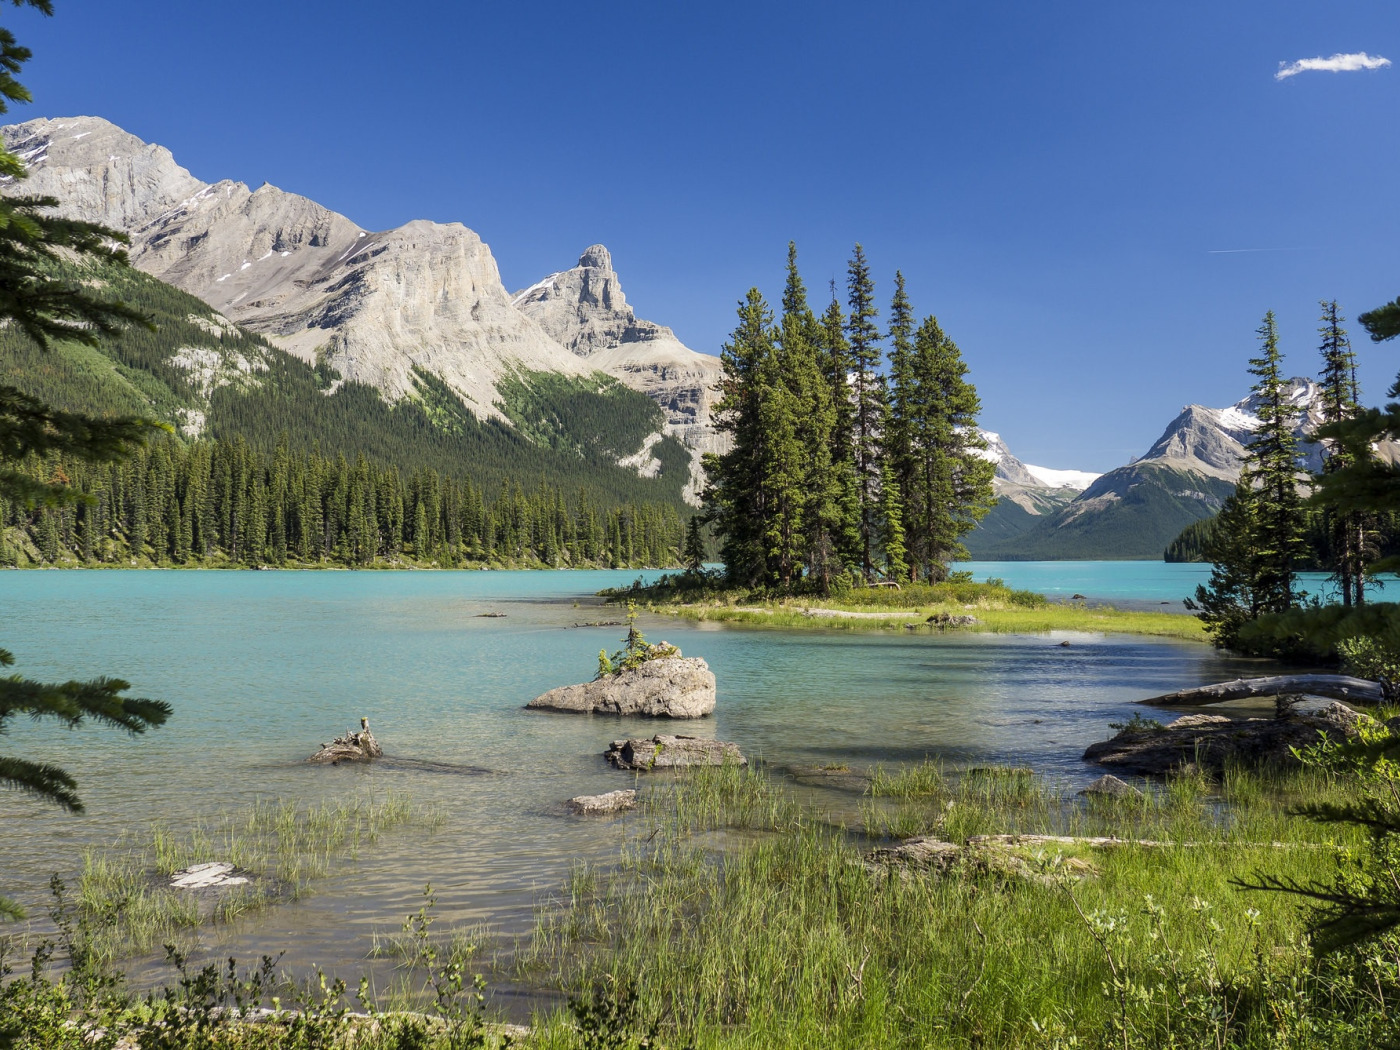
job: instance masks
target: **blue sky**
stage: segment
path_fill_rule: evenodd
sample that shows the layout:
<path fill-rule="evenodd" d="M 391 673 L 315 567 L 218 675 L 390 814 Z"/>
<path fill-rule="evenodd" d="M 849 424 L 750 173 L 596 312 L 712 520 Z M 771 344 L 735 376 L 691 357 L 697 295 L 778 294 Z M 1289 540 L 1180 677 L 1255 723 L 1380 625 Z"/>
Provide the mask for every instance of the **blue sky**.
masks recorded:
<path fill-rule="evenodd" d="M 36 53 L 23 78 L 36 99 L 10 118 L 94 114 L 168 147 L 198 178 L 270 183 L 311 197 L 372 229 L 420 218 L 465 222 L 489 243 L 511 290 L 572 264 L 587 244 L 606 243 L 638 315 L 672 326 L 691 347 L 715 353 L 733 324 L 734 303 L 755 283 L 776 300 L 787 241 L 796 240 L 808 286 L 819 299 L 861 240 L 885 301 L 901 268 L 919 315 L 934 313 L 963 349 L 984 402 L 983 421 L 1028 462 L 1105 471 L 1144 451 L 1184 403 L 1227 404 L 1246 393 L 1255 329 L 1266 309 L 1276 310 L 1291 372 L 1315 373 L 1317 299 L 1337 297 L 1347 318 L 1400 294 L 1400 3 L 1263 0 L 1157 3 L 936 0 L 920 3 L 458 3 L 264 2 L 57 0 L 55 18 L 6 9 L 4 21 Z M 1282 63 L 1359 51 L 1396 60 L 1395 67 L 1275 78 Z M 1359 337 L 1367 395 L 1378 402 L 1400 366 L 1400 347 Z"/>

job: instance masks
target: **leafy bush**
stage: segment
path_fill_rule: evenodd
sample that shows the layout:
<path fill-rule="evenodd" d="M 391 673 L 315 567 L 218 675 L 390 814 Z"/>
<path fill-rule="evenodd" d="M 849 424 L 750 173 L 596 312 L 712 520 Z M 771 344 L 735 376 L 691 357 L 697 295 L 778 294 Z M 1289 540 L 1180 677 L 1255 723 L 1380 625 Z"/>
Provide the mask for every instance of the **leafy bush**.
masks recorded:
<path fill-rule="evenodd" d="M 648 661 L 678 656 L 680 652 L 678 648 L 665 642 L 654 644 L 648 642 L 636 625 L 637 611 L 635 602 L 629 601 L 627 619 L 628 630 L 623 647 L 609 657 L 605 650 L 600 650 L 598 671 L 595 676 L 596 680 L 637 668 Z"/>

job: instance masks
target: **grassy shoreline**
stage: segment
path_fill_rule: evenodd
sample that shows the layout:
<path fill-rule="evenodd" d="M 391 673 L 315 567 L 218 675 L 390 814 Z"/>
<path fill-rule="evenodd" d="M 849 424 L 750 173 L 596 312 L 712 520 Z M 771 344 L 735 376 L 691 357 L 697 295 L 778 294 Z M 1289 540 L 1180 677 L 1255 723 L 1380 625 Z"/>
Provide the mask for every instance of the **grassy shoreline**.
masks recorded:
<path fill-rule="evenodd" d="M 611 601 L 632 600 L 650 612 L 694 621 L 801 630 L 860 630 L 959 631 L 1042 634 L 1052 632 L 1120 633 L 1204 643 L 1210 639 L 1196 616 L 1156 611 L 1124 610 L 1109 606 L 1051 602 L 1038 593 L 1014 590 L 995 580 L 980 584 L 960 579 L 949 583 L 909 585 L 899 590 L 879 588 L 850 588 L 824 598 L 816 595 L 772 597 L 724 588 L 708 580 L 686 582 L 685 577 L 669 576 L 651 586 L 600 592 Z"/>

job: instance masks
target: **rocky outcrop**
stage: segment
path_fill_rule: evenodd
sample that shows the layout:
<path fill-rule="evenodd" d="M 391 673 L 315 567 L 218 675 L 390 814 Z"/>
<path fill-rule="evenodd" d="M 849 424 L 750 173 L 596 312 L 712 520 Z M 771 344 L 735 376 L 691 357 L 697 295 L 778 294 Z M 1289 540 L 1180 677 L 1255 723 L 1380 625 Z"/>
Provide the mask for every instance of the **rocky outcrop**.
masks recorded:
<path fill-rule="evenodd" d="M 1255 765 L 1297 765 L 1296 749 L 1306 749 L 1319 741 L 1319 733 L 1344 738 L 1354 736 L 1360 723 L 1375 721 L 1336 702 L 1312 713 L 1292 711 L 1283 717 L 1239 719 L 1209 714 L 1187 714 L 1163 727 L 1128 726 L 1109 740 L 1090 745 L 1083 754 L 1084 760 L 1142 776 L 1159 776 L 1193 763 L 1210 772 L 1220 772 L 1228 762 Z"/>
<path fill-rule="evenodd" d="M 632 739 L 613 741 L 604 757 L 616 767 L 627 770 L 648 771 L 703 766 L 747 765 L 748 761 L 735 743 L 697 737 L 661 734 L 645 740 Z"/>
<path fill-rule="evenodd" d="M 716 700 L 716 680 L 703 658 L 675 656 L 647 661 L 635 668 L 586 683 L 556 688 L 531 700 L 526 708 L 585 713 L 680 718 L 699 718 L 713 713 Z"/>
<path fill-rule="evenodd" d="M 598 369 L 652 398 L 661 408 L 666 418 L 666 432 L 684 442 L 697 458 L 705 452 L 722 452 L 725 446 L 712 424 L 712 407 L 718 396 L 719 358 L 697 352 L 684 345 L 669 328 L 636 317 L 623 292 L 607 248 L 595 244 L 585 250 L 574 268 L 554 273 L 511 297 L 516 309 L 539 324 L 554 340 Z"/>
<path fill-rule="evenodd" d="M 380 757 L 384 754 L 369 728 L 367 718 L 362 718 L 360 732 L 349 731 L 344 735 L 322 744 L 320 749 L 306 760 L 311 763 L 337 765 L 343 762 L 366 762 Z"/>
<path fill-rule="evenodd" d="M 167 149 L 146 143 L 97 117 L 34 120 L 2 129 L 5 145 L 23 155 L 30 169 L 24 192 L 57 195 L 64 214 L 110 225 L 130 233 L 133 265 L 204 300 L 232 319 L 307 360 L 323 359 L 347 378 L 369 383 L 391 400 L 416 392 L 416 370 L 440 377 L 478 417 L 500 416 L 496 386 L 506 376 L 529 371 L 585 376 L 596 368 L 568 351 L 512 306 L 489 248 L 465 225 L 415 221 L 388 231 L 368 231 L 311 200 L 266 184 L 254 190 L 237 181 L 203 182 L 178 165 Z"/>
<path fill-rule="evenodd" d="M 598 795 L 584 796 L 577 796 L 568 800 L 565 805 L 571 812 L 581 815 L 606 815 L 635 808 L 637 804 L 637 792 L 633 789 L 625 789 Z"/>
<path fill-rule="evenodd" d="M 690 447 L 695 457 L 721 447 L 710 420 L 719 359 L 689 350 L 666 327 L 635 318 L 622 293 L 606 249 L 596 245 L 583 254 L 579 266 L 546 279 L 511 301 L 489 248 L 467 226 L 418 220 L 386 231 L 370 231 L 305 197 L 265 184 L 255 189 L 234 180 L 205 183 L 180 166 L 167 148 L 145 142 L 98 117 L 34 120 L 0 129 L 6 147 L 18 153 L 30 168 L 23 192 L 57 196 L 62 214 L 112 226 L 130 234 L 133 265 L 204 300 L 225 315 L 306 360 L 325 361 L 345 378 L 373 385 L 390 401 L 418 394 L 420 372 L 442 379 L 478 417 L 504 418 L 497 388 L 512 376 L 539 372 L 585 377 L 599 370 L 652 397 L 664 413 L 666 431 Z"/>

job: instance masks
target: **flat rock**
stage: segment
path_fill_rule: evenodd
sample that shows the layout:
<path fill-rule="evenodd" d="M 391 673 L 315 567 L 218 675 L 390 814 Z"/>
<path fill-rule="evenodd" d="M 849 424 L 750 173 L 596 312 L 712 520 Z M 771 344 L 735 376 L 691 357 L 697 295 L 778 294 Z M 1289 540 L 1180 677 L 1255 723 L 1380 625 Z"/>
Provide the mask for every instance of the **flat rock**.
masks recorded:
<path fill-rule="evenodd" d="M 631 739 L 614 741 L 605 753 L 607 760 L 620 769 L 647 771 L 695 766 L 747 765 L 748 761 L 735 743 L 688 736 L 660 734 L 649 739 Z"/>
<path fill-rule="evenodd" d="M 566 805 L 572 812 L 581 815 L 605 815 L 635 808 L 637 804 L 637 792 L 633 789 L 624 789 L 603 794 L 578 796 L 567 800 Z"/>
<path fill-rule="evenodd" d="M 172 874 L 170 884 L 171 888 L 186 889 L 200 889 L 227 886 L 244 885 L 250 881 L 245 877 L 235 874 L 237 870 L 233 864 L 226 862 L 209 862 L 195 865 Z"/>
<path fill-rule="evenodd" d="M 1110 774 L 1105 774 L 1095 780 L 1080 791 L 1079 795 L 1090 797 L 1143 798 L 1143 792 L 1139 789 Z"/>
<path fill-rule="evenodd" d="M 1355 735 L 1359 724 L 1375 721 L 1336 701 L 1312 713 L 1293 712 L 1282 718 L 1232 718 L 1220 715 L 1186 714 L 1160 729 L 1126 728 L 1109 740 L 1090 745 L 1082 755 L 1085 760 L 1143 776 L 1162 775 L 1191 763 L 1217 773 L 1230 761 L 1254 765 L 1297 765 L 1293 749 L 1304 749 L 1318 742 L 1320 733 L 1344 739 Z"/>
<path fill-rule="evenodd" d="M 1078 879 L 1095 873 L 1093 866 L 1082 858 L 1049 853 L 1034 846 L 1027 848 L 1008 843 L 970 841 L 963 846 L 930 837 L 915 837 L 869 851 L 863 858 L 864 867 L 873 873 L 890 874 L 905 879 L 918 875 L 943 876 L 955 870 L 962 874 L 1002 881 L 1028 881 L 1052 887 L 1065 879 Z"/>
<path fill-rule="evenodd" d="M 680 718 L 699 718 L 713 713 L 716 700 L 716 681 L 705 660 L 698 657 L 677 657 L 650 660 L 635 668 L 591 682 L 556 688 L 531 700 L 525 707 L 569 712 Z"/>

